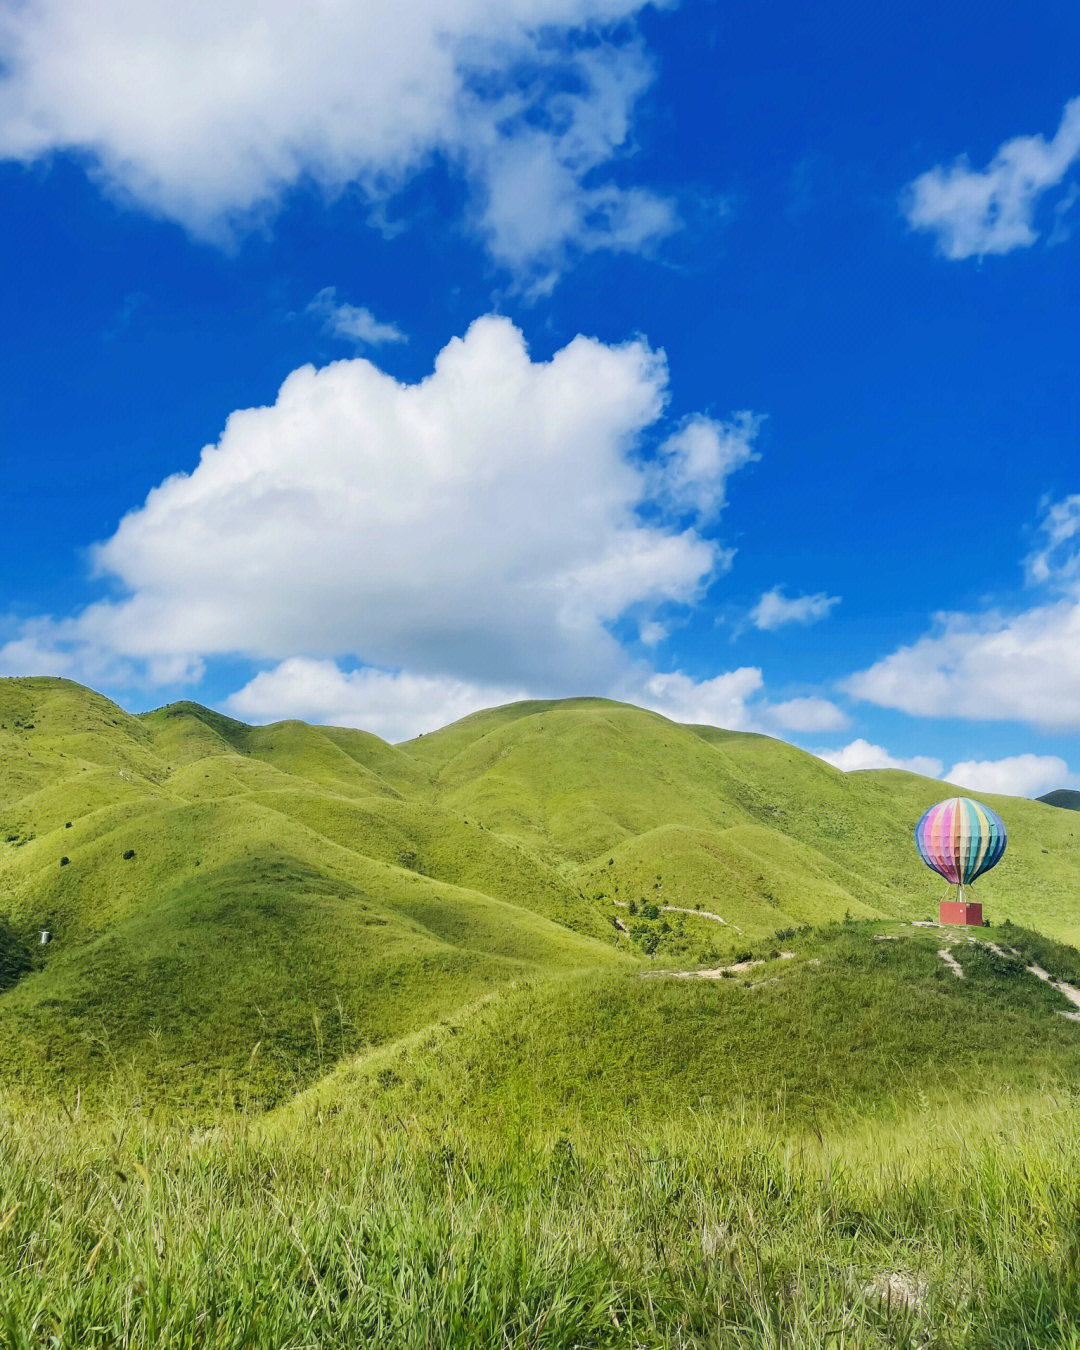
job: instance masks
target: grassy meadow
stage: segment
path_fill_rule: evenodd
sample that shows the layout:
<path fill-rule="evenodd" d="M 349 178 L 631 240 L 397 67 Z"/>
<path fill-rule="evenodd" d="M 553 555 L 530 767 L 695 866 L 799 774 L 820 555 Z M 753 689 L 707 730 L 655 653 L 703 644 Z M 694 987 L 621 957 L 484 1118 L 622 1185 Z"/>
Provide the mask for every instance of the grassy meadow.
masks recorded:
<path fill-rule="evenodd" d="M 1011 830 L 1005 862 L 978 885 L 993 927 L 966 934 L 915 925 L 934 914 L 942 887 L 915 857 L 910 828 L 944 785 L 897 772 L 846 774 L 770 738 L 690 726 L 598 699 L 493 709 L 398 747 L 361 732 L 287 724 L 253 729 L 189 703 L 137 717 L 65 680 L 0 680 L 0 1346 L 47 1346 L 1080 1346 L 1080 1028 L 1055 980 L 1080 986 L 1080 814 L 1035 802 L 990 797 Z"/>

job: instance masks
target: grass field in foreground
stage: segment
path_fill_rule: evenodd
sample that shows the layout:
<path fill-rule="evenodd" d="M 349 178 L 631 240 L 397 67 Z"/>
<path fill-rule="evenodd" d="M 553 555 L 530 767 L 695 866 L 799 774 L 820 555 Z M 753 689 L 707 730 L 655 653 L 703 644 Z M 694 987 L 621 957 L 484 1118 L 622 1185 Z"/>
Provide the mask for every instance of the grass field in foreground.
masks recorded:
<path fill-rule="evenodd" d="M 203 1135 L 155 1124 L 129 1108 L 103 1117 L 0 1121 L 0 1345 L 20 1350 L 41 1346 L 293 1347 L 359 1345 L 406 1347 L 890 1347 L 961 1346 L 1013 1350 L 1080 1345 L 1076 1215 L 1080 1207 L 1080 1101 L 1072 1094 L 1013 1099 L 996 1094 L 959 1105 L 936 1101 L 888 1124 L 791 1135 L 765 1120 L 703 1112 L 656 1126 L 613 1120 L 576 1141 L 557 1136 L 531 1144 L 429 1128 L 409 1118 L 255 1138 L 242 1117 Z"/>
<path fill-rule="evenodd" d="M 784 957 L 762 943 L 759 965 L 712 981 L 617 970 L 523 980 L 351 1062 L 268 1116 L 241 1109 L 201 1123 L 130 1093 L 133 1080 L 118 1074 L 111 1098 L 49 1112 L 0 1101 L 0 1346 L 130 1346 L 733 1347 L 1077 1347 L 1080 1323 L 1080 1032 L 1063 997 L 1024 969 L 1035 958 L 1057 977 L 1078 978 L 1080 953 L 1016 928 L 989 934 L 1021 954 L 1005 961 L 960 936 L 884 923 L 849 923 L 787 936 Z M 950 935 L 965 978 L 959 981 L 937 954 Z"/>

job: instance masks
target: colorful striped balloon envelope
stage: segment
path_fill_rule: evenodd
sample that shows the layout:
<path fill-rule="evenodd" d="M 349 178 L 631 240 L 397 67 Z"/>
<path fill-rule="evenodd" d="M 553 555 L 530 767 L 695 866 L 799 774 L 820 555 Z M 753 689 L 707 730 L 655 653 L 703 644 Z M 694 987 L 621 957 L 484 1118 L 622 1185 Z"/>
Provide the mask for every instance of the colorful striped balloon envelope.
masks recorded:
<path fill-rule="evenodd" d="M 935 804 L 923 815 L 915 829 L 914 836 L 919 853 L 925 863 L 954 885 L 967 885 L 995 865 L 1004 853 L 1007 841 L 1005 826 L 998 815 L 982 803 L 963 797 L 955 797 Z"/>

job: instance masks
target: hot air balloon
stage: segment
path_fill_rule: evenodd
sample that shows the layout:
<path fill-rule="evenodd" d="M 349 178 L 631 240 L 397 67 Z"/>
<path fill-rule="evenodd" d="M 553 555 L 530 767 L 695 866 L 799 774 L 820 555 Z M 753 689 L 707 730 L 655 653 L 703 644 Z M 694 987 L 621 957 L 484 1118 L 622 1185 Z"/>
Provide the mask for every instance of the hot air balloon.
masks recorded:
<path fill-rule="evenodd" d="M 968 798 L 954 797 L 935 804 L 923 815 L 915 829 L 914 836 L 919 853 L 925 863 L 956 887 L 955 899 L 941 902 L 940 919 L 942 923 L 982 924 L 981 904 L 968 900 L 964 892 L 976 878 L 995 866 L 1005 852 L 1007 836 L 1002 819 L 986 805 Z"/>

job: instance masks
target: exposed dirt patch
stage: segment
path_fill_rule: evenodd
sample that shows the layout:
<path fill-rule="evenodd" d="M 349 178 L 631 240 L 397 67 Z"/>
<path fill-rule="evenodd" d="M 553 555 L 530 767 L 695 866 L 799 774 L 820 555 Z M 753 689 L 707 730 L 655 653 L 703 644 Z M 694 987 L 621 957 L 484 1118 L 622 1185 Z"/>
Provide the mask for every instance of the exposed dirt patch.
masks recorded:
<path fill-rule="evenodd" d="M 920 1276 L 904 1270 L 880 1273 L 862 1289 L 863 1298 L 884 1308 L 914 1312 L 920 1311 L 925 1304 L 928 1292 L 927 1282 Z"/>
<path fill-rule="evenodd" d="M 702 969 L 686 971 L 651 971 L 645 973 L 645 977 L 692 979 L 720 979 L 728 975 L 738 974 L 765 964 L 763 959 L 738 962 L 725 966 L 709 969 Z M 794 959 L 795 953 L 781 951 L 778 955 L 781 960 Z"/>
<path fill-rule="evenodd" d="M 963 979 L 964 973 L 962 968 L 956 959 L 948 948 L 943 948 L 938 951 L 939 956 L 958 978 Z"/>

